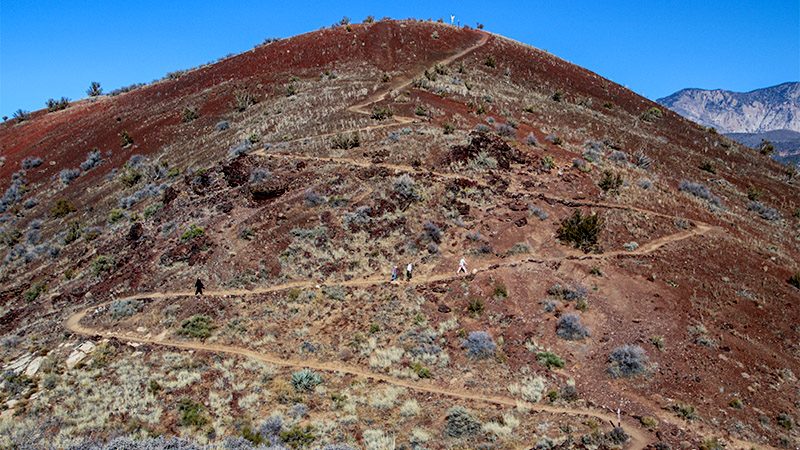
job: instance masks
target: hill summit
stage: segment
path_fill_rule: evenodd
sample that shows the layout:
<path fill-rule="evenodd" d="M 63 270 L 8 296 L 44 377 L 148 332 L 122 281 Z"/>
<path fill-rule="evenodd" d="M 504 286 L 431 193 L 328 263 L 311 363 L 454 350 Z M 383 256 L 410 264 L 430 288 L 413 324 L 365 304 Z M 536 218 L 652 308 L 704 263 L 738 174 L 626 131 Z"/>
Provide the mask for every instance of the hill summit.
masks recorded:
<path fill-rule="evenodd" d="M 800 202 L 794 171 L 588 71 L 541 51 L 481 30 L 422 21 L 366 21 L 273 41 L 205 66 L 170 74 L 162 80 L 24 115 L 0 125 L 0 244 L 0 322 L 2 366 L 0 446 L 28 448 L 316 448 L 325 449 L 462 448 L 741 448 L 798 445 L 800 283 L 798 238 Z"/>

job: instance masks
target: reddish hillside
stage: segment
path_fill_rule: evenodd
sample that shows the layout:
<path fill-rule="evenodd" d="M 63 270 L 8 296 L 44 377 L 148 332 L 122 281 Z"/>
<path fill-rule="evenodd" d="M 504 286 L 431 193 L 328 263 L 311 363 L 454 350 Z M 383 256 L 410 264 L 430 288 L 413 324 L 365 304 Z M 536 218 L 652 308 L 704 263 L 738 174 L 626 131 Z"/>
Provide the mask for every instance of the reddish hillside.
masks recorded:
<path fill-rule="evenodd" d="M 338 443 L 377 449 L 382 438 L 413 448 L 678 448 L 798 447 L 800 280 L 800 198 L 794 173 L 768 158 L 701 127 L 608 80 L 547 53 L 482 31 L 417 21 L 382 21 L 326 29 L 272 43 L 122 94 L 77 101 L 61 112 L 36 111 L 28 121 L 0 124 L 2 212 L 0 227 L 0 326 L 6 370 L 0 446 L 30 438 L 28 429 L 43 430 L 36 438 L 64 448 L 82 440 L 117 436 L 177 435 L 214 444 L 233 437 L 295 445 L 305 431 L 317 445 Z M 578 211 L 588 218 L 572 235 L 586 240 L 572 245 L 565 227 Z M 388 283 L 391 268 L 413 263 L 411 280 Z M 280 415 L 280 433 L 268 436 L 258 425 Z M 198 277 L 208 289 L 202 301 L 189 295 Z M 455 272 L 463 256 L 469 273 Z"/>

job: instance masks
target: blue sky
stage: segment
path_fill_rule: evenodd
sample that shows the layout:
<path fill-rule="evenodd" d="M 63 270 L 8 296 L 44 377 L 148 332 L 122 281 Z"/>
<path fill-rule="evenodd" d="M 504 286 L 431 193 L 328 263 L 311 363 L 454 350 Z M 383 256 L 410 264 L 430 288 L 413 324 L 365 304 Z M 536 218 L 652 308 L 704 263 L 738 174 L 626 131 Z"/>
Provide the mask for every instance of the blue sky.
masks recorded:
<path fill-rule="evenodd" d="M 0 115 L 11 115 L 16 109 L 35 110 L 42 108 L 49 97 L 83 98 L 90 81 L 100 81 L 106 91 L 132 83 L 152 81 L 171 71 L 193 67 L 231 53 L 243 52 L 268 37 L 287 37 L 329 25 L 348 15 L 355 23 L 367 16 L 401 18 L 447 18 L 453 13 L 462 24 L 484 23 L 487 29 L 545 50 L 585 67 L 654 100 L 684 87 L 721 88 L 744 91 L 800 79 L 800 1 L 796 0 L 606 1 L 418 1 L 388 2 L 368 1 L 338 2 L 296 0 L 272 1 L 132 1 L 0 1 Z"/>

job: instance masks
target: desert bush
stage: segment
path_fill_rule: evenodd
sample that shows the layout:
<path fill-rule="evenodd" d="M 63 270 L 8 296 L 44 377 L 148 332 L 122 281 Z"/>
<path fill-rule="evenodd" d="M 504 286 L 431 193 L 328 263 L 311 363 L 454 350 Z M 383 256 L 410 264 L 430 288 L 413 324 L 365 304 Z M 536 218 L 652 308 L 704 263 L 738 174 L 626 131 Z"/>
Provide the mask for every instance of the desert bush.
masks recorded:
<path fill-rule="evenodd" d="M 118 176 L 118 180 L 126 187 L 132 187 L 136 185 L 143 177 L 142 173 L 138 170 L 131 166 L 126 164 L 122 171 Z"/>
<path fill-rule="evenodd" d="M 640 115 L 641 119 L 647 122 L 653 122 L 663 117 L 663 112 L 657 107 L 652 107 Z"/>
<path fill-rule="evenodd" d="M 791 430 L 794 426 L 793 418 L 788 414 L 784 413 L 779 413 L 776 418 L 776 423 L 783 428 L 787 430 Z"/>
<path fill-rule="evenodd" d="M 616 347 L 609 356 L 608 361 L 609 364 L 608 371 L 611 376 L 615 378 L 622 377 L 631 377 L 645 372 L 647 368 L 648 358 L 644 349 L 637 345 L 626 345 Z"/>
<path fill-rule="evenodd" d="M 109 256 L 104 255 L 100 255 L 92 262 L 91 267 L 91 271 L 94 276 L 98 276 L 110 271 L 114 268 L 115 262 L 113 258 Z"/>
<path fill-rule="evenodd" d="M 130 135 L 127 130 L 124 130 L 119 134 L 120 138 L 120 143 L 122 148 L 127 147 L 133 144 L 134 142 L 133 138 Z"/>
<path fill-rule="evenodd" d="M 126 217 L 125 212 L 121 209 L 115 208 L 110 211 L 107 221 L 111 224 L 114 224 L 122 220 Z"/>
<path fill-rule="evenodd" d="M 531 251 L 530 247 L 525 243 L 520 243 L 515 243 L 507 252 L 507 254 L 511 255 L 526 254 L 531 252 Z"/>
<path fill-rule="evenodd" d="M 100 83 L 95 81 L 92 81 L 89 88 L 88 88 L 86 92 L 90 97 L 94 97 L 102 95 L 102 88 Z"/>
<path fill-rule="evenodd" d="M 575 314 L 566 314 L 559 318 L 556 329 L 557 336 L 567 340 L 581 340 L 591 335 L 590 332 L 581 324 L 580 317 Z"/>
<path fill-rule="evenodd" d="M 781 219 L 781 215 L 777 209 L 769 207 L 758 201 L 751 201 L 748 206 L 748 210 L 755 212 L 763 219 L 769 221 L 776 221 Z"/>
<path fill-rule="evenodd" d="M 316 438 L 313 432 L 313 428 L 309 425 L 303 427 L 298 424 L 289 429 L 280 433 L 280 440 L 293 449 L 306 448 L 312 444 Z"/>
<path fill-rule="evenodd" d="M 148 205 L 144 210 L 143 213 L 144 219 L 148 219 L 154 215 L 164 207 L 163 203 L 159 202 Z"/>
<path fill-rule="evenodd" d="M 241 90 L 234 93 L 234 108 L 239 112 L 243 112 L 249 107 L 257 103 L 256 99 L 249 91 Z"/>
<path fill-rule="evenodd" d="M 763 155 L 768 156 L 772 155 L 774 152 L 774 146 L 770 141 L 762 139 L 762 141 L 758 147 L 759 152 Z"/>
<path fill-rule="evenodd" d="M 68 200 L 64 199 L 58 199 L 50 211 L 50 217 L 55 218 L 61 218 L 73 212 L 77 211 L 73 204 Z"/>
<path fill-rule="evenodd" d="M 76 221 L 69 224 L 66 232 L 64 236 L 63 241 L 65 245 L 71 244 L 80 238 L 82 231 L 80 223 Z"/>
<path fill-rule="evenodd" d="M 507 124 L 499 124 L 499 123 L 495 125 L 495 130 L 497 134 L 503 137 L 507 137 L 511 138 L 516 137 L 516 129 L 510 125 L 506 123 Z"/>
<path fill-rule="evenodd" d="M 12 181 L 4 192 L 2 197 L 0 197 L 0 212 L 4 212 L 21 200 L 26 190 L 25 186 L 24 171 L 19 171 L 12 174 Z M 7 218 L 8 216 L 1 216 Z"/>
<path fill-rule="evenodd" d="M 371 115 L 372 119 L 380 121 L 393 117 L 393 112 L 387 107 L 374 106 Z"/>
<path fill-rule="evenodd" d="M 484 359 L 494 356 L 497 347 L 491 336 L 486 331 L 473 331 L 468 334 L 466 339 L 462 340 L 462 348 L 465 348 L 468 356 L 474 359 Z"/>
<path fill-rule="evenodd" d="M 102 159 L 101 155 L 99 150 L 95 149 L 88 153 L 85 161 L 80 164 L 80 169 L 84 171 L 88 171 L 97 166 L 101 163 Z"/>
<path fill-rule="evenodd" d="M 532 146 L 538 146 L 538 141 L 534 134 L 534 133 L 531 132 L 526 136 L 525 141 L 527 145 Z"/>
<path fill-rule="evenodd" d="M 438 244 L 441 243 L 443 233 L 442 232 L 439 226 L 434 223 L 430 221 L 426 221 L 423 225 L 423 228 L 425 236 L 432 241 Z"/>
<path fill-rule="evenodd" d="M 144 305 L 142 301 L 134 299 L 125 299 L 123 300 L 117 300 L 112 302 L 109 309 L 112 319 L 117 320 L 132 316 L 140 311 Z"/>
<path fill-rule="evenodd" d="M 455 126 L 452 123 L 446 122 L 442 125 L 443 133 L 443 134 L 448 135 L 449 135 L 453 134 L 455 130 Z"/>
<path fill-rule="evenodd" d="M 215 327 L 212 322 L 211 318 L 205 315 L 193 315 L 182 322 L 181 327 L 177 332 L 177 334 L 184 336 L 203 340 L 210 337 Z"/>
<path fill-rule="evenodd" d="M 588 293 L 587 288 L 578 283 L 573 283 L 569 285 L 562 285 L 558 283 L 548 288 L 547 293 L 549 294 L 567 301 L 579 300 L 585 298 Z"/>
<path fill-rule="evenodd" d="M 470 160 L 469 165 L 471 169 L 476 171 L 496 169 L 497 165 L 497 160 L 485 151 L 480 151 L 475 157 Z"/>
<path fill-rule="evenodd" d="M 563 141 L 560 137 L 553 133 L 551 133 L 545 137 L 545 140 L 549 142 L 554 145 L 560 145 L 564 142 Z"/>
<path fill-rule="evenodd" d="M 447 436 L 454 438 L 466 438 L 477 434 L 481 429 L 481 423 L 470 414 L 470 412 L 461 406 L 456 406 L 448 409 L 445 421 L 445 427 L 444 431 Z"/>
<path fill-rule="evenodd" d="M 538 352 L 537 355 L 537 361 L 541 364 L 549 369 L 554 368 L 563 368 L 565 364 L 563 360 L 559 356 L 554 353 L 550 352 Z"/>
<path fill-rule="evenodd" d="M 64 185 L 68 185 L 77 178 L 79 177 L 80 173 L 80 169 L 62 169 L 59 173 L 59 178 Z"/>
<path fill-rule="evenodd" d="M 608 192 L 618 192 L 619 188 L 622 186 L 623 182 L 622 178 L 620 174 L 615 174 L 607 170 L 603 172 L 602 177 L 598 185 L 603 191 Z"/>
<path fill-rule="evenodd" d="M 230 148 L 227 155 L 228 159 L 235 159 L 241 156 L 248 154 L 253 146 L 249 140 L 242 140 Z"/>
<path fill-rule="evenodd" d="M 291 383 L 295 390 L 299 392 L 305 392 L 312 391 L 315 387 L 323 382 L 322 376 L 310 369 L 304 369 L 292 373 L 291 378 Z"/>
<path fill-rule="evenodd" d="M 220 131 L 224 131 L 229 129 L 230 125 L 228 121 L 227 120 L 223 120 L 218 122 L 217 122 L 215 126 L 215 130 L 219 132 Z"/>
<path fill-rule="evenodd" d="M 69 106 L 70 100 L 65 97 L 61 97 L 58 101 L 52 98 L 48 99 L 46 103 L 47 108 L 48 112 L 53 112 L 65 109 Z"/>
<path fill-rule="evenodd" d="M 26 302 L 30 302 L 34 301 L 39 298 L 39 296 L 47 291 L 47 286 L 43 281 L 39 281 L 32 284 L 23 294 L 23 298 Z"/>
<path fill-rule="evenodd" d="M 327 203 L 327 199 L 313 190 L 309 189 L 304 192 L 304 201 L 307 206 L 314 207 Z"/>
<path fill-rule="evenodd" d="M 684 419 L 689 421 L 697 419 L 698 415 L 695 407 L 689 404 L 681 403 L 677 403 L 670 406 L 670 409 L 674 412 L 680 417 Z"/>
<path fill-rule="evenodd" d="M 653 162 L 652 158 L 645 155 L 642 151 L 637 151 L 633 156 L 633 163 L 636 167 L 647 170 L 652 166 Z"/>
<path fill-rule="evenodd" d="M 653 184 L 651 180 L 647 179 L 640 179 L 637 184 L 641 189 L 648 190 L 652 188 Z"/>
<path fill-rule="evenodd" d="M 192 240 L 198 237 L 202 237 L 205 233 L 203 228 L 198 226 L 195 224 L 191 224 L 189 228 L 181 235 L 181 241 L 184 242 Z"/>
<path fill-rule="evenodd" d="M 394 192 L 402 199 L 410 202 L 417 201 L 421 199 L 417 186 L 413 178 L 409 174 L 404 174 L 394 179 L 393 184 Z"/>
<path fill-rule="evenodd" d="M 721 200 L 716 196 L 705 186 L 699 183 L 691 182 L 687 180 L 682 180 L 679 185 L 679 190 L 690 194 L 694 196 L 705 200 L 712 205 L 717 207 L 721 206 Z"/>
<path fill-rule="evenodd" d="M 199 116 L 199 112 L 197 106 L 186 106 L 182 111 L 181 116 L 183 122 L 187 123 L 196 120 Z"/>
<path fill-rule="evenodd" d="M 622 427 L 616 425 L 613 429 L 605 434 L 605 439 L 612 444 L 617 445 L 621 445 L 628 441 L 629 437 Z"/>
<path fill-rule="evenodd" d="M 140 202 L 148 198 L 161 196 L 167 186 L 165 185 L 148 184 L 130 195 L 120 198 L 118 202 L 119 207 L 123 209 L 128 209 Z"/>
<path fill-rule="evenodd" d="M 485 309 L 485 305 L 482 299 L 477 297 L 470 299 L 468 303 L 467 310 L 469 314 L 476 317 L 481 315 Z"/>
<path fill-rule="evenodd" d="M 21 163 L 21 168 L 24 170 L 29 170 L 35 168 L 39 166 L 43 163 L 42 159 L 38 157 L 26 157 Z"/>
<path fill-rule="evenodd" d="M 18 122 L 19 123 L 30 119 L 30 113 L 27 111 L 20 109 L 18 109 L 13 113 L 12 118 Z"/>
<path fill-rule="evenodd" d="M 360 138 L 358 132 L 354 132 L 349 135 L 342 133 L 340 133 L 333 137 L 331 143 L 331 147 L 334 149 L 350 149 L 355 148 L 360 146 Z"/>
<path fill-rule="evenodd" d="M 630 241 L 623 244 L 622 245 L 623 248 L 628 251 L 631 252 L 635 251 L 639 246 L 639 244 L 638 243 L 634 241 Z"/>
<path fill-rule="evenodd" d="M 599 235 L 605 223 L 600 216 L 595 214 L 588 215 L 584 215 L 579 211 L 575 211 L 573 215 L 562 220 L 556 234 L 558 239 L 566 243 L 571 243 L 575 247 L 587 252 L 597 248 Z"/>
<path fill-rule="evenodd" d="M 371 218 L 372 208 L 369 206 L 364 205 L 364 206 L 357 207 L 355 211 L 346 213 L 343 216 L 343 223 L 346 228 L 351 229 L 360 227 L 366 225 L 370 222 Z"/>
<path fill-rule="evenodd" d="M 188 398 L 182 398 L 178 404 L 178 411 L 180 419 L 180 425 L 193 427 L 199 429 L 206 425 L 208 422 L 203 405 Z"/>

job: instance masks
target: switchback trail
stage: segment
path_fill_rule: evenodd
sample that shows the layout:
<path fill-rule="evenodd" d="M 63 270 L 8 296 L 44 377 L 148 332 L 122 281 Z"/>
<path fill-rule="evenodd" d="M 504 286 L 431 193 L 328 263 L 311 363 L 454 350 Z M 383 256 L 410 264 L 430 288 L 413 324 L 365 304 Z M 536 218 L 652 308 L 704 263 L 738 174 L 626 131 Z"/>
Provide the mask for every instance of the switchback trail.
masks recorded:
<path fill-rule="evenodd" d="M 82 319 L 92 311 L 110 304 L 113 299 L 102 304 L 89 307 L 70 315 L 65 322 L 65 327 L 76 334 L 93 337 L 115 338 L 122 341 L 158 345 L 181 349 L 231 354 L 254 359 L 278 366 L 297 368 L 311 368 L 316 370 L 349 374 L 415 391 L 509 407 L 519 406 L 535 411 L 572 416 L 592 417 L 602 422 L 614 422 L 618 419 L 612 414 L 596 409 L 562 407 L 528 402 L 501 395 L 482 394 L 461 389 L 443 387 L 427 381 L 413 381 L 373 372 L 364 368 L 335 361 L 288 358 L 273 354 L 230 345 L 167 339 L 165 333 L 157 337 L 139 336 L 130 332 L 117 332 L 92 328 L 81 324 Z M 618 251 L 601 254 L 571 255 L 560 257 L 532 258 L 527 255 L 494 262 L 472 271 L 480 273 L 503 267 L 514 267 L 521 264 L 542 263 L 565 260 L 602 259 L 616 257 L 638 256 L 654 252 L 666 245 L 712 231 L 716 227 L 696 221 L 693 229 L 656 239 L 632 251 Z M 392 170 L 429 174 L 447 179 L 468 179 L 485 186 L 485 182 L 453 173 L 434 172 L 403 165 L 375 163 L 346 158 L 328 158 L 283 154 L 268 154 L 261 150 L 253 153 L 266 156 L 334 162 L 365 167 L 382 167 Z M 282 291 L 298 288 L 317 288 L 321 283 L 314 280 L 304 280 L 251 289 L 235 289 L 208 291 L 207 296 L 251 295 Z M 413 82 L 413 77 L 403 77 L 395 80 L 383 89 L 369 96 L 361 102 L 348 108 L 351 112 L 370 115 L 369 106 L 386 98 L 391 92 L 405 88 Z M 554 197 L 546 193 L 520 190 L 525 193 L 533 194 L 546 201 L 559 203 L 569 206 L 588 206 L 636 211 L 657 216 L 672 218 L 668 215 L 630 206 L 571 200 Z M 629 443 L 630 448 L 640 450 L 647 446 L 649 438 L 632 419 L 627 418 L 620 424 L 630 438 Z M 133 295 L 122 299 L 156 299 L 192 296 L 192 291 L 156 292 Z M 440 61 L 439 64 L 447 65 L 484 45 L 491 36 L 484 32 L 477 43 Z M 418 285 L 455 279 L 460 275 L 449 273 L 418 276 L 414 281 L 406 284 Z M 385 277 L 334 282 L 330 284 L 355 287 L 387 284 Z M 355 131 L 373 130 L 413 122 L 414 118 L 395 115 L 391 124 L 380 124 L 362 128 Z M 336 135 L 340 133 L 329 133 L 321 135 L 299 138 L 293 141 Z"/>
<path fill-rule="evenodd" d="M 265 362 L 277 366 L 293 368 L 310 368 L 315 370 L 353 375 L 375 381 L 409 389 L 413 391 L 445 396 L 458 399 L 487 403 L 509 407 L 519 407 L 533 411 L 581 417 L 592 417 L 602 422 L 615 422 L 617 418 L 613 415 L 600 410 L 581 408 L 560 407 L 523 401 L 506 396 L 477 393 L 455 388 L 445 388 L 429 382 L 407 380 L 373 372 L 357 366 L 345 364 L 337 361 L 322 361 L 306 358 L 300 359 L 288 358 L 235 346 L 154 338 L 138 336 L 132 334 L 100 330 L 84 326 L 80 322 L 90 311 L 111 303 L 107 302 L 101 305 L 90 307 L 70 316 L 64 324 L 67 329 L 77 334 L 92 337 L 114 338 L 121 341 L 165 346 L 180 349 L 237 355 Z M 626 420 L 621 425 L 630 439 L 630 449 L 643 450 L 648 442 L 648 438 L 638 426 L 633 425 Z"/>

